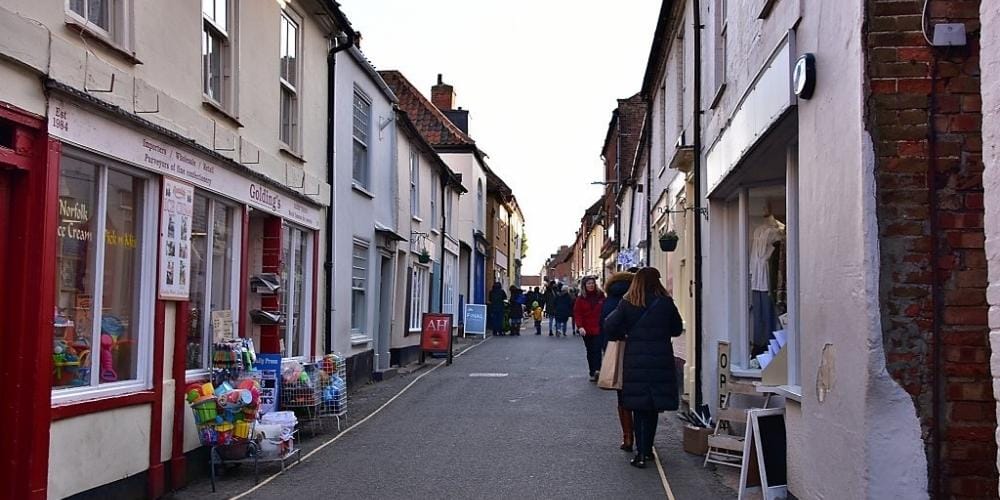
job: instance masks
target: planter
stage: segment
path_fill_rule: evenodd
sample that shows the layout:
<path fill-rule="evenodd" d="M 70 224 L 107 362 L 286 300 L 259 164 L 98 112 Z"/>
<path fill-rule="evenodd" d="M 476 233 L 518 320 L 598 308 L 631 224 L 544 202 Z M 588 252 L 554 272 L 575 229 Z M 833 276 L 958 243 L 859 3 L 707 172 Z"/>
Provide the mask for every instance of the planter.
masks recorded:
<path fill-rule="evenodd" d="M 679 239 L 671 239 L 663 238 L 659 240 L 659 245 L 662 251 L 669 252 L 675 251 L 677 247 Z"/>
<path fill-rule="evenodd" d="M 418 255 L 418 262 L 422 264 L 428 264 L 431 260 L 431 258 L 429 254 L 422 254 Z"/>

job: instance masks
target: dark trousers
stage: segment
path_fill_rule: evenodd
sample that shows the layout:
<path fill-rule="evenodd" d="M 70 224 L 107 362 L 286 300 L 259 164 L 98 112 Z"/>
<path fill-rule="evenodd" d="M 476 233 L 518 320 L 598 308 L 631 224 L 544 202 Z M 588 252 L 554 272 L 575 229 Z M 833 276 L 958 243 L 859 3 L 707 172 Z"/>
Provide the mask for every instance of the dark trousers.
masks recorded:
<path fill-rule="evenodd" d="M 654 411 L 638 410 L 633 410 L 634 429 L 637 452 L 643 455 L 652 455 L 652 451 L 658 420 L 658 413 Z"/>
<path fill-rule="evenodd" d="M 540 320 L 535 320 L 534 323 L 536 335 L 541 335 L 542 329 L 542 321 Z"/>
<path fill-rule="evenodd" d="M 589 368 L 589 374 L 592 375 L 600 371 L 602 359 L 601 344 L 601 340 L 600 336 L 584 336 L 583 338 L 586 349 L 587 360 Z"/>

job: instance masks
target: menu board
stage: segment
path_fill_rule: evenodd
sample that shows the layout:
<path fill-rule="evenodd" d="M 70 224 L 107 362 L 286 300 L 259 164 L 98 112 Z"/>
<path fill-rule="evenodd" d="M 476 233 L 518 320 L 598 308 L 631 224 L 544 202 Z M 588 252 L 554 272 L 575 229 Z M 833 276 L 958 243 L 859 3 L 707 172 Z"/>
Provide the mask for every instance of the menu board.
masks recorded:
<path fill-rule="evenodd" d="M 165 177 L 163 182 L 161 206 L 159 278 L 158 295 L 161 300 L 189 301 L 191 255 L 191 232 L 194 198 L 194 187 Z"/>

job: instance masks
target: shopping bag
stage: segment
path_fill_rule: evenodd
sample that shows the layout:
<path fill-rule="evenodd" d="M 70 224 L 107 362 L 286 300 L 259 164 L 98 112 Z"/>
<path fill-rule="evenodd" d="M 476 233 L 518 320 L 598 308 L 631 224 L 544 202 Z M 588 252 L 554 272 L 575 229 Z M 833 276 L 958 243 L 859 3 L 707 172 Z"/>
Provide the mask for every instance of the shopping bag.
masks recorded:
<path fill-rule="evenodd" d="M 623 362 L 625 343 L 624 341 L 609 341 L 605 350 L 599 375 L 597 384 L 599 388 L 609 390 L 622 390 L 623 368 Z"/>

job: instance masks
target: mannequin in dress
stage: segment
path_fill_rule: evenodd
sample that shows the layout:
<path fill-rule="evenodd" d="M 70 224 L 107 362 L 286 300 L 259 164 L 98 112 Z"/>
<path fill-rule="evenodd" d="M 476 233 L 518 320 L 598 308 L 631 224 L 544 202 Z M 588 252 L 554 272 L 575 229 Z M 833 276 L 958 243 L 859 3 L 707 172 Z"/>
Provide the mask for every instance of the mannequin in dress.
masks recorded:
<path fill-rule="evenodd" d="M 772 200 L 766 200 L 764 211 L 764 223 L 754 229 L 751 242 L 749 265 L 750 269 L 751 311 L 751 330 L 752 354 L 755 355 L 766 350 L 773 331 L 779 329 L 778 315 L 770 293 L 772 286 L 770 282 L 769 262 L 776 246 L 785 240 L 785 225 L 774 216 L 772 209 Z"/>

